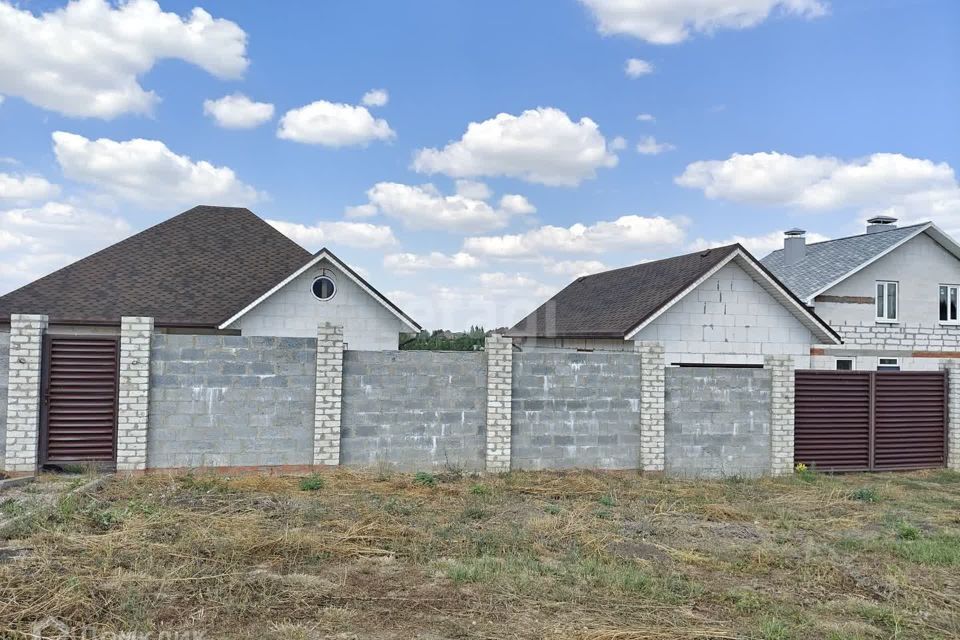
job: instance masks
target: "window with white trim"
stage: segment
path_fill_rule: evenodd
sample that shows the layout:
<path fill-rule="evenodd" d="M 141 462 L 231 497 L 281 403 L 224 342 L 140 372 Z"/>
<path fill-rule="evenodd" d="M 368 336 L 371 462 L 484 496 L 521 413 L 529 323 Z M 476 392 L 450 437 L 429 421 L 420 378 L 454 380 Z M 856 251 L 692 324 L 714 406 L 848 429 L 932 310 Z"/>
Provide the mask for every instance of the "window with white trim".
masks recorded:
<path fill-rule="evenodd" d="M 894 281 L 878 281 L 876 284 L 876 318 L 878 322 L 896 322 L 898 318 L 898 308 L 899 296 L 898 283 Z"/>
<path fill-rule="evenodd" d="M 877 371 L 900 371 L 900 358 L 895 357 L 891 358 L 880 357 L 878 361 Z"/>
<path fill-rule="evenodd" d="M 957 285 L 939 285 L 939 319 L 941 323 L 958 323 L 958 293 L 960 293 L 960 287 Z"/>

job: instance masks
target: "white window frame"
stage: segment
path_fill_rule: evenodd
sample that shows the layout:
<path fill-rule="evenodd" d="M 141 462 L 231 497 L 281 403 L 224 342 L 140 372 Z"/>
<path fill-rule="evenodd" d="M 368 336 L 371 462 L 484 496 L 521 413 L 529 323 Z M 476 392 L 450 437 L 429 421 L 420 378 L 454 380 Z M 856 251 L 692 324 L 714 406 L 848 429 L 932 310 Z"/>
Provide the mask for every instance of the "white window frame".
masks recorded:
<path fill-rule="evenodd" d="M 901 370 L 901 359 L 898 357 L 879 357 L 877 363 L 877 371 L 897 371 Z M 885 364 L 882 362 L 885 361 L 892 361 Z"/>
<path fill-rule="evenodd" d="M 955 325 L 960 324 L 960 285 L 941 283 L 937 289 L 937 312 L 939 324 L 944 325 Z M 940 319 L 940 292 L 942 288 L 947 288 L 947 308 L 948 320 Z M 950 296 L 952 291 L 958 303 L 957 313 L 958 317 L 949 320 L 950 306 Z"/>
<path fill-rule="evenodd" d="M 846 370 L 856 370 L 856 359 L 852 357 L 845 357 L 841 358 L 835 358 L 835 369 L 839 371 Z M 841 361 L 846 362 L 850 362 L 851 365 L 849 369 L 842 369 L 838 366 Z"/>
<path fill-rule="evenodd" d="M 321 302 L 328 302 L 336 296 L 338 289 L 336 281 L 331 274 L 324 272 L 315 277 L 311 282 L 310 289 L 311 293 L 315 299 Z M 333 292 L 326 298 L 322 298 L 316 295 L 314 288 L 317 282 L 322 279 L 324 279 L 330 282 L 333 288 Z"/>
<path fill-rule="evenodd" d="M 875 294 L 878 287 L 883 287 L 883 315 L 876 314 L 876 321 L 880 323 L 899 323 L 899 304 L 902 292 L 898 281 L 877 280 L 875 287 Z M 890 285 L 893 285 L 895 289 L 896 302 L 894 310 L 895 314 L 892 318 L 887 315 L 888 309 L 887 299 Z M 877 305 L 880 300 L 879 296 L 875 301 L 874 308 L 875 314 L 877 310 Z"/>

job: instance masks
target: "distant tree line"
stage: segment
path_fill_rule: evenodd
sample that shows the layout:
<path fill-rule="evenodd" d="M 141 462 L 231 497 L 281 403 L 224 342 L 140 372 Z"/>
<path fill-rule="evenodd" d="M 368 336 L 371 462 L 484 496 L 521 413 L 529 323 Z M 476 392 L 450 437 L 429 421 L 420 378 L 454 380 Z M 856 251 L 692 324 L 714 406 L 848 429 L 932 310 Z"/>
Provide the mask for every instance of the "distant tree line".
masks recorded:
<path fill-rule="evenodd" d="M 487 333 L 482 326 L 471 326 L 467 332 L 455 332 L 446 330 L 422 331 L 415 337 L 401 344 L 401 350 L 431 350 L 454 351 L 471 351 L 482 350 L 484 346 L 484 340 Z"/>

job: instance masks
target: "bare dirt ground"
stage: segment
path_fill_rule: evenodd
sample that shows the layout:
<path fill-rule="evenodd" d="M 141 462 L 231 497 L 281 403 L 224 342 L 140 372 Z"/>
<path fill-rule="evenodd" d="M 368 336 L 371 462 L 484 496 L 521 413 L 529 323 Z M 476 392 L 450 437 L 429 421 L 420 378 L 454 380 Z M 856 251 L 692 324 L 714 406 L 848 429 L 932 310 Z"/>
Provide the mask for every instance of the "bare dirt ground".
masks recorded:
<path fill-rule="evenodd" d="M 468 477 L 457 474 L 363 474 L 340 470 L 307 478 L 182 476 L 113 480 L 97 492 L 59 498 L 0 541 L 8 555 L 0 555 L 0 638 L 27 638 L 36 621 L 52 615 L 88 638 L 120 631 L 191 632 L 206 638 L 310 639 L 573 638 L 588 640 L 631 640 L 673 638 L 853 639 L 960 638 L 960 474 L 948 472 L 830 476 L 806 473 L 785 479 L 682 481 L 620 473 L 513 473 L 499 477 Z"/>

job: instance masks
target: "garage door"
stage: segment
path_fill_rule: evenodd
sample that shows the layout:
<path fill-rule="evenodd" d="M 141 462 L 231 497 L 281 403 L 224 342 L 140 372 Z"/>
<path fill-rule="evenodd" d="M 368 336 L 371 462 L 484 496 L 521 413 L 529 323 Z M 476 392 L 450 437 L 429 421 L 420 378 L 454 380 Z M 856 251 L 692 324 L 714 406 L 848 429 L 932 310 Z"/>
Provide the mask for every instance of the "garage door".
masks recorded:
<path fill-rule="evenodd" d="M 944 467 L 946 459 L 947 400 L 946 375 L 942 372 L 797 371 L 796 376 L 795 461 L 828 471 L 893 470 Z"/>
<path fill-rule="evenodd" d="M 117 415 L 118 370 L 119 339 L 112 337 L 45 336 L 44 345 L 44 364 L 42 385 L 41 438 L 40 463 L 50 465 L 89 462 L 114 464 Z"/>

